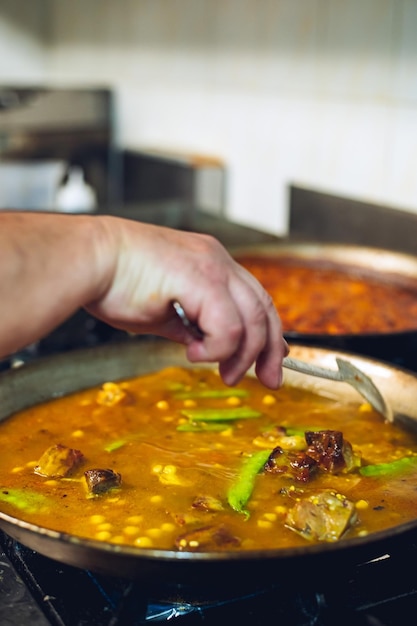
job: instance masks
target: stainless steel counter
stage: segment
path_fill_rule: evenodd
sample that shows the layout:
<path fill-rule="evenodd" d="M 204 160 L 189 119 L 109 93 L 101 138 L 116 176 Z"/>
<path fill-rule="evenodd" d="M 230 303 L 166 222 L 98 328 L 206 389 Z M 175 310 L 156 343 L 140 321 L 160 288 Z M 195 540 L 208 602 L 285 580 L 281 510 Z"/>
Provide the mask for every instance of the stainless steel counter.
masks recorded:
<path fill-rule="evenodd" d="M 290 223 L 289 236 L 291 240 L 309 240 L 319 242 L 344 243 L 381 248 L 412 254 L 417 254 L 417 214 L 384 206 L 333 195 L 309 189 L 293 186 L 290 190 Z"/>
<path fill-rule="evenodd" d="M 277 242 L 281 240 L 278 236 L 229 221 L 225 217 L 213 215 L 190 206 L 181 201 L 170 201 L 156 202 L 145 204 L 135 204 L 119 207 L 116 212 L 117 216 L 184 230 L 210 234 L 216 237 L 227 248 L 243 245 Z"/>
<path fill-rule="evenodd" d="M 281 237 L 232 222 L 221 216 L 215 216 L 188 205 L 182 200 L 174 200 L 144 204 L 134 204 L 121 207 L 116 210 L 117 215 L 139 220 L 183 229 L 209 233 L 215 236 L 227 247 L 284 241 L 303 241 L 345 243 L 381 248 L 417 255 L 417 214 L 406 211 L 336 196 L 309 189 L 292 186 L 290 190 L 290 212 L 289 231 L 287 237 Z"/>

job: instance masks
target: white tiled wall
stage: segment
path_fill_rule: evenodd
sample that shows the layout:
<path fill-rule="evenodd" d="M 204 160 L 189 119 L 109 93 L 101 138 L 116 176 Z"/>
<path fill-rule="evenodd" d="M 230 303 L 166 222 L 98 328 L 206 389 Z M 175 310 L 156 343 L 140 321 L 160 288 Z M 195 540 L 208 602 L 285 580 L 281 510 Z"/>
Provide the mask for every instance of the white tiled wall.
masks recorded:
<path fill-rule="evenodd" d="M 226 205 L 229 217 L 280 234 L 287 230 L 287 191 L 290 183 L 417 212 L 417 0 L 73 0 L 67 3 L 60 0 L 2 0 L 7 4 L 37 5 L 43 17 L 43 28 L 13 23 L 13 38 L 7 28 L 11 19 L 0 10 L 0 53 L 3 46 L 1 34 L 6 33 L 20 61 L 27 59 L 27 79 L 42 71 L 50 81 L 112 85 L 117 92 L 118 134 L 120 143 L 128 148 L 157 147 L 209 154 L 225 159 L 228 170 Z M 29 50 L 35 35 L 45 56 Z M 10 72 L 0 61 L 0 81 Z M 26 41 L 26 54 L 19 46 Z"/>
<path fill-rule="evenodd" d="M 44 43 L 46 34 L 45 13 L 42 0 L 36 0 L 32 2 L 22 3 L 22 0 L 0 0 L 0 82 L 15 83 L 28 82 L 37 82 L 45 77 L 47 61 Z"/>

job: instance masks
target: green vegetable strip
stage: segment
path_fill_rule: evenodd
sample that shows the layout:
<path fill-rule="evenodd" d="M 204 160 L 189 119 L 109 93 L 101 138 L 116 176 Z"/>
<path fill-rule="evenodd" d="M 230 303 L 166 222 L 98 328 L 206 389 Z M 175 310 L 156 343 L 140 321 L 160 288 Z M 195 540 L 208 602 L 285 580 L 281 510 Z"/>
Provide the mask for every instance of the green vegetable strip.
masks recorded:
<path fill-rule="evenodd" d="M 49 501 L 47 497 L 42 494 L 29 489 L 7 488 L 0 488 L 0 501 L 1 501 L 11 504 L 17 508 L 32 513 L 47 511 L 49 508 Z"/>
<path fill-rule="evenodd" d="M 195 408 L 185 409 L 181 411 L 181 414 L 193 421 L 203 421 L 207 422 L 212 421 L 227 421 L 260 417 L 262 413 L 249 407 L 229 407 L 227 408 Z"/>
<path fill-rule="evenodd" d="M 313 426 L 311 427 L 306 427 L 284 426 L 286 435 L 291 436 L 304 436 L 306 431 L 318 432 L 319 431 L 326 430 L 322 427 Z"/>
<path fill-rule="evenodd" d="M 175 393 L 173 397 L 176 399 L 213 398 L 242 397 L 246 397 L 250 394 L 247 390 L 241 389 L 221 389 L 217 390 L 211 389 L 207 389 L 203 390 L 192 390 L 188 392 L 183 392 Z"/>
<path fill-rule="evenodd" d="M 177 431 L 184 432 L 194 432 L 217 431 L 222 431 L 232 427 L 226 423 L 210 422 L 206 423 L 202 422 L 195 423 L 189 422 L 188 423 L 182 424 L 177 427 Z"/>
<path fill-rule="evenodd" d="M 113 442 L 112 442 L 105 447 L 105 451 L 110 452 L 112 452 L 122 447 L 126 444 L 126 440 L 117 440 Z"/>
<path fill-rule="evenodd" d="M 270 456 L 271 450 L 262 450 L 254 453 L 244 461 L 239 474 L 236 480 L 229 490 L 227 496 L 227 500 L 232 509 L 249 517 L 249 512 L 244 508 L 251 497 L 255 484 L 256 476 L 263 467 Z"/>
<path fill-rule="evenodd" d="M 417 463 L 417 456 L 412 456 L 410 457 L 404 457 L 391 462 L 371 465 L 361 467 L 359 471 L 362 476 L 381 477 L 403 472 L 413 468 Z"/>

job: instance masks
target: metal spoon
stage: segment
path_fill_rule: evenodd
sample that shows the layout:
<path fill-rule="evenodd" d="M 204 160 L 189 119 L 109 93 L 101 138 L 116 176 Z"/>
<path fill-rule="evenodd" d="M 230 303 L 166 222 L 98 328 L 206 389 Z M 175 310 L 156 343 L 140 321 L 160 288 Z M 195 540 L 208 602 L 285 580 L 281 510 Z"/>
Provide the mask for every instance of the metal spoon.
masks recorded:
<path fill-rule="evenodd" d="M 283 358 L 283 366 L 289 369 L 305 374 L 349 384 L 359 392 L 376 411 L 383 415 L 385 419 L 392 422 L 394 418 L 392 410 L 387 404 L 379 390 L 373 382 L 371 378 L 349 361 L 336 357 L 336 362 L 338 367 L 337 371 L 321 367 L 311 363 L 307 363 L 290 357 Z M 204 335 L 203 331 L 195 324 L 189 320 L 183 308 L 179 302 L 174 302 L 173 306 L 182 323 L 193 336 L 198 339 L 202 339 Z"/>
<path fill-rule="evenodd" d="M 393 422 L 393 415 L 392 411 L 385 401 L 382 395 L 370 377 L 350 362 L 338 357 L 335 359 L 338 367 L 338 371 L 320 367 L 314 364 L 308 363 L 286 356 L 283 360 L 283 366 L 296 371 L 318 377 L 348 383 L 360 393 L 375 410 L 383 415 L 386 420 Z"/>

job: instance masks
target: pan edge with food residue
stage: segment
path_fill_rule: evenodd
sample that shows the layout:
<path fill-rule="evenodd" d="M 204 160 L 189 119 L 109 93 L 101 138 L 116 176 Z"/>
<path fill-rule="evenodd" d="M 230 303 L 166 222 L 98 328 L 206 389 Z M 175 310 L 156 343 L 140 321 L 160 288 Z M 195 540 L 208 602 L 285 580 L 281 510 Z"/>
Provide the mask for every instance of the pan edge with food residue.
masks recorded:
<path fill-rule="evenodd" d="M 195 391 L 184 387 L 184 380 L 166 392 L 158 407 L 166 428 L 165 434 L 159 422 L 161 441 L 153 444 L 157 457 L 150 456 L 146 440 L 135 460 L 138 476 L 151 469 L 153 483 L 145 487 L 150 502 L 157 503 L 164 491 L 177 496 L 179 509 L 174 511 L 175 497 L 161 508 L 166 517 L 155 519 L 146 531 L 140 530 L 142 511 L 130 510 L 119 535 L 134 533 L 147 540 L 129 546 L 111 535 L 114 522 L 109 520 L 105 509 L 120 507 L 120 499 L 129 501 L 134 477 L 124 470 L 120 452 L 126 444 L 118 426 L 116 407 L 119 401 L 129 407 L 129 398 L 117 396 L 124 390 L 129 395 L 129 386 L 116 382 L 144 375 L 168 368 L 168 380 L 177 365 L 185 375 L 196 369 L 187 363 L 182 347 L 159 340 L 83 350 L 41 360 L 0 376 L 1 429 L 13 423 L 9 416 L 46 400 L 105 383 L 99 390 L 101 401 L 90 411 L 91 396 L 84 395 L 84 415 L 90 415 L 77 430 L 71 423 L 70 437 L 65 441 L 56 438 L 58 415 L 51 410 L 49 427 L 42 423 L 30 438 L 39 440 L 38 450 L 57 444 L 60 453 L 67 447 L 86 452 L 86 463 L 72 475 L 78 489 L 85 489 L 83 503 L 92 502 L 96 508 L 88 517 L 94 521 L 96 534 L 89 537 L 50 528 L 47 523 L 35 524 L 24 514 L 5 509 L 8 495 L 24 508 L 30 499 L 29 483 L 39 480 L 60 493 L 63 508 L 67 507 L 71 496 L 71 475 L 67 483 L 57 477 L 62 457 L 41 456 L 18 459 L 19 451 L 24 450 L 25 436 L 18 448 L 9 450 L 9 466 L 17 474 L 25 475 L 25 493 L 20 495 L 6 487 L 3 468 L 0 526 L 13 537 L 35 550 L 62 561 L 106 573 L 147 578 L 193 578 L 197 569 L 201 577 L 211 576 L 217 567 L 229 568 L 234 580 L 267 578 L 280 575 L 275 568 L 281 564 L 287 577 L 291 569 L 334 558 L 338 561 L 375 557 L 391 541 L 403 538 L 417 526 L 416 520 L 399 518 L 381 531 L 349 537 L 312 543 L 306 538 L 282 548 L 259 547 L 253 537 L 273 527 L 277 533 L 285 532 L 276 519 L 281 517 L 289 497 L 293 505 L 302 500 L 303 481 L 287 478 L 287 488 L 277 479 L 277 500 L 258 516 L 251 489 L 259 468 L 269 464 L 272 474 L 281 472 L 283 465 L 277 447 L 274 413 L 269 409 L 269 432 L 264 423 L 257 435 L 255 425 L 250 440 L 258 443 L 250 452 L 237 446 L 236 468 L 227 494 L 204 492 L 195 493 L 186 508 L 181 493 L 194 474 L 182 458 L 193 453 L 202 467 L 207 461 L 203 431 L 208 424 L 222 426 L 222 418 L 198 414 Z M 413 402 L 417 388 L 417 378 L 410 373 L 367 359 L 339 353 L 372 376 L 395 410 L 417 418 Z M 207 469 L 215 483 L 215 473 L 225 473 L 224 446 L 215 444 L 239 438 L 239 424 L 258 420 L 253 414 L 243 416 L 236 410 L 249 404 L 235 389 L 228 406 L 227 428 L 219 428 L 210 446 L 214 464 Z M 363 408 L 363 399 L 344 383 L 318 380 L 293 372 L 285 372 L 287 384 L 321 394 L 335 402 Z M 218 508 L 232 507 L 234 515 L 246 524 L 257 523 L 246 549 L 239 549 L 234 533 L 217 529 L 218 544 L 213 544 L 213 535 L 208 531 Z M 309 507 L 318 504 L 343 513 L 341 524 L 353 524 L 367 501 L 355 495 L 353 507 L 345 501 L 345 493 L 330 488 L 309 496 Z M 290 353 L 296 358 L 333 368 L 336 354 L 327 350 L 294 345 Z M 106 435 L 108 463 L 92 458 L 87 442 L 98 430 Z M 175 464 L 170 456 L 170 429 L 193 439 L 193 443 L 178 456 Z M 158 547 L 158 537 L 165 529 L 170 532 L 176 523 L 176 545 Z M 167 399 L 173 395 L 182 398 L 182 419 L 178 420 Z M 299 528 L 307 512 L 300 509 L 297 520 L 294 507 L 285 524 Z M 293 445 L 305 446 L 294 429 L 281 434 Z M 309 434 L 310 455 L 320 454 L 324 441 L 314 442 Z M 295 455 L 292 469 L 302 474 L 310 469 Z M 204 515 L 188 526 L 187 521 L 200 508 Z M 319 430 L 310 415 L 307 429 L 312 432 Z M 62 462 L 78 465 L 79 457 L 75 454 Z M 131 404 L 129 420 L 134 420 L 136 407 Z M 288 423 L 289 415 L 279 417 L 279 424 Z M 347 450 L 350 465 L 355 465 L 355 457 Z M 381 459 L 374 463 L 366 462 L 366 467 L 382 465 Z M 143 414 L 137 422 L 143 426 L 148 419 Z M 105 411 L 113 415 L 113 419 L 103 420 Z M 274 395 L 262 389 L 263 399 Z M 204 391 L 204 379 L 202 375 L 199 392 Z M 159 493 L 151 485 L 164 485 Z M 347 473 L 344 480 L 349 492 L 349 477 Z M 336 436 L 335 449 L 342 447 Z M 212 368 L 202 369 L 214 376 Z M 320 411 L 313 415 L 320 422 Z M 54 510 L 55 522 L 60 517 Z M 262 490 L 256 498 L 262 500 Z"/>

